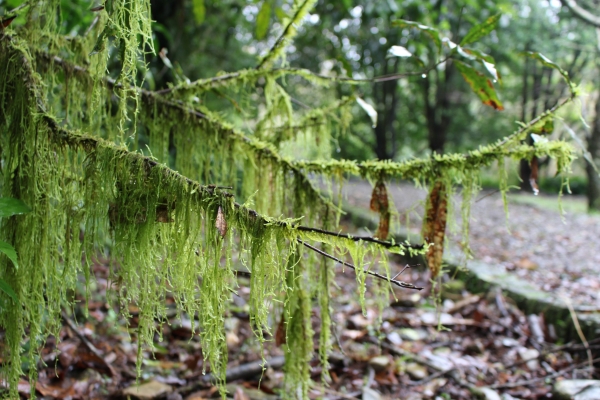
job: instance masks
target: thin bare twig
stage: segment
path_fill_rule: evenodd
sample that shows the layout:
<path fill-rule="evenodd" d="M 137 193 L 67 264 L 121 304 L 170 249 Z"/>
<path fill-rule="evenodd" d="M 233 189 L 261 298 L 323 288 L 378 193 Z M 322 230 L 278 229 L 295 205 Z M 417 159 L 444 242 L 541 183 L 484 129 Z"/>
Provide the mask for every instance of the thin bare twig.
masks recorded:
<path fill-rule="evenodd" d="M 89 27 L 86 30 L 83 35 L 85 37 L 90 33 L 97 24 L 99 22 L 100 16 L 98 15 L 96 15 Z"/>
<path fill-rule="evenodd" d="M 373 271 L 363 269 L 364 272 L 370 275 L 375 277 L 389 282 L 395 285 L 400 287 L 409 289 L 422 290 L 422 287 L 418 287 L 412 284 L 401 281 L 395 280 Z M 305 242 L 298 238 L 297 241 L 305 246 L 310 249 L 320 254 L 337 262 L 354 270 L 358 269 L 357 267 L 323 251 Z"/>
<path fill-rule="evenodd" d="M 542 358 L 549 354 L 558 352 L 564 350 L 569 350 L 574 351 L 586 348 L 583 344 L 569 343 L 568 344 L 557 346 L 539 353 L 537 357 L 530 358 L 524 359 L 519 360 L 512 363 L 504 366 L 505 371 L 506 370 L 519 366 L 528 362 L 529 361 Z M 600 337 L 590 341 L 588 343 L 589 346 L 587 348 L 592 349 L 600 348 L 597 344 L 596 346 L 592 345 L 592 344 L 600 342 Z"/>
<path fill-rule="evenodd" d="M 62 318 L 69 327 L 72 332 L 77 336 L 82 343 L 98 360 L 110 373 L 113 377 L 117 375 L 117 373 L 111 365 L 107 363 L 103 354 L 82 334 L 73 320 L 70 319 L 66 313 L 67 312 L 62 311 L 61 314 Z"/>
<path fill-rule="evenodd" d="M 308 227 L 302 226 L 298 226 L 297 229 L 301 231 L 306 231 L 324 234 L 326 235 L 349 239 L 355 241 L 361 241 L 375 243 L 387 248 L 401 247 L 406 249 L 411 248 L 417 250 L 423 249 L 424 245 L 412 245 L 404 243 L 395 243 L 388 241 L 383 241 L 373 237 L 369 236 L 355 236 L 348 234 L 338 233 L 317 228 Z"/>
<path fill-rule="evenodd" d="M 240 379 L 245 379 L 259 375 L 267 368 L 279 369 L 285 364 L 285 359 L 282 355 L 265 360 L 259 360 L 233 367 L 228 367 L 225 380 L 228 382 Z M 177 389 L 177 393 L 183 394 L 187 394 L 210 385 L 213 378 L 212 374 L 209 373 L 201 377 L 198 381 L 186 386 Z"/>
<path fill-rule="evenodd" d="M 551 380 L 563 375 L 575 369 L 581 368 L 585 366 L 590 361 L 585 361 L 585 362 L 574 364 L 564 369 L 553 374 L 531 379 L 502 384 L 498 384 L 487 386 L 491 389 L 509 388 L 521 386 L 527 386 L 547 379 Z M 592 363 L 600 361 L 600 357 L 595 359 L 591 360 Z"/>
<path fill-rule="evenodd" d="M 574 326 L 579 337 L 586 349 L 590 369 L 594 368 L 593 367 L 593 363 L 592 359 L 593 359 L 591 351 L 589 347 L 589 344 L 582 330 L 576 313 L 570 300 L 566 295 L 562 295 L 563 300 L 567 306 L 569 310 Z"/>

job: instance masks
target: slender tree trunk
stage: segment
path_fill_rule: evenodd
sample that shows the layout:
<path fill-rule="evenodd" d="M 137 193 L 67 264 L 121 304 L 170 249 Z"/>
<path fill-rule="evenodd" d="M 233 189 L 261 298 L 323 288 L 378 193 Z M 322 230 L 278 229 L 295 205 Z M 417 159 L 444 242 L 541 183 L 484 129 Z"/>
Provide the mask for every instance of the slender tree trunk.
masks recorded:
<path fill-rule="evenodd" d="M 453 71 L 452 65 L 449 62 L 442 76 L 440 71 L 436 71 L 429 74 L 423 81 L 423 90 L 425 113 L 428 131 L 429 147 L 433 153 L 443 154 L 446 141 L 448 129 L 452 119 L 449 95 L 450 81 Z M 431 100 L 431 84 L 430 79 L 435 79 L 436 84 L 434 101 Z M 432 76 L 435 72 L 435 77 Z"/>
<path fill-rule="evenodd" d="M 588 191 L 587 189 L 588 207 L 588 211 L 600 211 L 600 177 L 599 173 L 590 162 L 586 160 L 586 171 L 588 179 Z M 590 137 L 588 139 L 588 150 L 592 159 L 597 167 L 600 168 L 600 94 L 596 100 L 595 113 L 595 117 L 592 128 Z"/>
<path fill-rule="evenodd" d="M 381 96 L 376 103 L 381 105 L 379 122 L 374 131 L 376 138 L 376 152 L 378 159 L 393 159 L 396 153 L 397 148 L 396 139 L 396 134 L 394 130 L 394 122 L 396 118 L 396 112 L 398 101 L 397 81 L 391 80 L 377 85 L 381 86 Z M 392 73 L 397 73 L 399 64 L 398 57 L 393 63 Z M 390 74 L 387 61 L 384 70 L 384 74 Z"/>

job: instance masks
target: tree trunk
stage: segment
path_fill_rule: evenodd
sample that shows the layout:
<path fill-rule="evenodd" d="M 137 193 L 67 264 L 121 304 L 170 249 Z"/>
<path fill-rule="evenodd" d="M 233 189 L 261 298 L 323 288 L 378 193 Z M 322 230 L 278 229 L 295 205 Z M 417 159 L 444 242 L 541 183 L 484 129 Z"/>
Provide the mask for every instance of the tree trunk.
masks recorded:
<path fill-rule="evenodd" d="M 396 137 L 393 124 L 396 118 L 396 112 L 398 101 L 397 81 L 393 80 L 378 84 L 381 89 L 381 97 L 376 101 L 381 107 L 378 112 L 380 116 L 377 126 L 374 130 L 376 142 L 376 154 L 378 159 L 382 160 L 389 159 L 393 159 L 395 155 L 397 147 L 396 142 Z M 399 60 L 397 57 L 393 64 L 392 73 L 397 73 L 399 65 Z M 389 74 L 388 63 L 387 61 L 384 68 L 384 75 Z M 373 93 L 377 93 L 376 89 Z"/>
<path fill-rule="evenodd" d="M 586 160 L 586 171 L 588 179 L 588 188 L 587 192 L 588 204 L 588 211 L 600 211 L 600 177 L 599 173 L 590 162 Z M 588 150 L 592 159 L 597 167 L 600 166 L 600 94 L 596 101 L 595 112 L 595 116 L 590 137 L 588 139 Z"/>
<path fill-rule="evenodd" d="M 542 83 L 544 74 L 544 71 L 538 69 L 537 64 L 531 62 L 533 80 L 532 87 L 532 101 L 531 112 L 528 118 L 525 107 L 522 114 L 524 117 L 523 121 L 525 122 L 534 118 L 538 115 L 539 110 L 539 106 L 541 102 Z M 530 182 L 531 169 L 529 160 L 522 159 L 520 163 L 519 173 L 521 182 L 520 187 L 522 191 L 532 192 L 533 188 Z M 524 100 L 523 105 L 526 106 L 526 96 L 528 73 L 527 69 L 528 63 L 526 63 L 526 69 L 524 79 Z M 534 143 L 529 135 L 525 141 L 530 145 Z"/>
<path fill-rule="evenodd" d="M 429 145 L 430 150 L 434 153 L 443 154 L 448 130 L 451 120 L 451 115 L 449 95 L 450 81 L 452 75 L 453 65 L 448 62 L 442 78 L 440 71 L 436 70 L 428 75 L 423 81 L 423 91 L 425 111 L 425 115 L 427 122 Z M 431 100 L 431 84 L 430 79 L 435 79 L 436 84 L 435 91 L 435 98 L 433 102 Z M 432 76 L 435 72 L 435 78 Z"/>

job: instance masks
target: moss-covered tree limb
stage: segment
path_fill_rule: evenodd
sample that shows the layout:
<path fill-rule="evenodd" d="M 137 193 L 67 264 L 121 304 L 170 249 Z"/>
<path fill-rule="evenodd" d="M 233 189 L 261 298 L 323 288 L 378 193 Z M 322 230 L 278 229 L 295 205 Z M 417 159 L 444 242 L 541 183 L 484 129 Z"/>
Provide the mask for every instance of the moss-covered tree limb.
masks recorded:
<path fill-rule="evenodd" d="M 171 99 L 158 95 L 154 92 L 132 87 L 139 93 L 143 100 L 150 104 L 174 110 L 185 117 L 192 117 L 209 123 L 224 141 L 233 141 L 242 144 L 248 150 L 276 164 L 286 172 L 290 172 L 300 181 L 302 186 L 311 197 L 318 199 L 321 203 L 333 209 L 338 208 L 330 200 L 322 194 L 306 176 L 303 171 L 288 160 L 280 156 L 273 145 L 253 137 L 248 137 L 244 133 L 206 113 L 204 113 L 189 106 L 182 101 Z M 54 56 L 39 50 L 36 54 L 49 62 L 59 65 L 67 71 L 72 71 L 74 74 L 89 79 L 87 68 L 72 64 L 58 56 Z M 109 77 L 105 77 L 103 81 L 110 89 L 117 89 L 123 85 Z"/>
<path fill-rule="evenodd" d="M 185 190 L 196 192 L 201 198 L 209 196 L 219 203 L 229 202 L 234 198 L 233 194 L 224 191 L 213 185 L 201 185 L 147 156 L 131 151 L 100 138 L 93 136 L 79 134 L 68 130 L 60 126 L 55 119 L 46 114 L 42 114 L 42 118 L 54 134 L 56 140 L 73 147 L 79 147 L 87 151 L 91 151 L 100 148 L 113 152 L 116 159 L 124 157 L 130 159 L 132 163 L 136 161 L 145 164 L 149 169 L 158 168 L 167 177 L 184 183 L 189 187 Z M 320 237 L 330 237 L 348 240 L 355 242 L 365 242 L 388 249 L 411 249 L 417 251 L 422 249 L 423 245 L 413 245 L 406 243 L 396 243 L 382 240 L 369 236 L 351 235 L 297 224 L 290 220 L 283 220 L 264 216 L 254 210 L 234 201 L 233 205 L 241 213 L 247 217 L 253 219 L 255 223 L 267 226 L 277 226 L 289 232 L 292 239 L 296 230 L 300 236 L 309 235 L 311 239 L 316 240 Z"/>
<path fill-rule="evenodd" d="M 306 15 L 312 8 L 316 2 L 316 0 L 304 0 L 293 9 L 293 14 L 283 31 L 267 54 L 262 59 L 256 69 L 269 69 L 275 61 L 283 56 L 285 48 L 297 34 L 297 29 Z"/>
<path fill-rule="evenodd" d="M 469 171 L 476 171 L 495 162 L 508 157 L 515 159 L 529 159 L 534 156 L 540 157 L 547 156 L 557 159 L 559 172 L 564 172 L 575 156 L 575 150 L 570 144 L 561 141 L 545 142 L 532 145 L 518 144 L 511 147 L 500 145 L 483 146 L 476 150 L 471 151 L 465 154 L 447 154 L 443 155 L 435 154 L 431 158 L 410 160 L 403 162 L 381 161 L 371 161 L 359 162 L 347 160 L 312 161 L 295 161 L 294 164 L 307 172 L 321 173 L 327 175 L 341 174 L 345 173 L 374 180 L 385 178 L 393 178 L 422 180 L 436 177 L 442 170 Z"/>

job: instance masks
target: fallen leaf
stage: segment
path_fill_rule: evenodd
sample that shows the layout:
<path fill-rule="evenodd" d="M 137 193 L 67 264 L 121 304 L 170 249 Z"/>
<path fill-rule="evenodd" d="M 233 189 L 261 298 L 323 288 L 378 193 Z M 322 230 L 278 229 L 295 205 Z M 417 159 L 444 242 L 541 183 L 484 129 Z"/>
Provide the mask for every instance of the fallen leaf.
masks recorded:
<path fill-rule="evenodd" d="M 518 268 L 530 270 L 534 270 L 538 269 L 538 264 L 532 261 L 528 258 L 522 258 L 515 263 L 515 266 Z"/>
<path fill-rule="evenodd" d="M 354 330 L 346 329 L 348 330 L 344 330 L 342 336 L 346 338 L 348 338 L 354 340 L 361 338 L 366 335 L 365 331 L 358 330 Z"/>
<path fill-rule="evenodd" d="M 375 390 L 365 386 L 365 387 L 362 388 L 362 399 L 365 400 L 379 400 L 382 398 L 380 394 L 376 391 Z"/>
<path fill-rule="evenodd" d="M 154 380 L 143 384 L 135 385 L 135 384 L 123 390 L 123 396 L 132 396 L 142 400 L 148 399 L 152 399 L 157 397 L 165 395 L 173 390 L 171 386 Z"/>
<path fill-rule="evenodd" d="M 237 387 L 236 391 L 234 395 L 234 400 L 250 400 L 250 397 L 246 394 L 244 392 L 241 387 Z"/>

